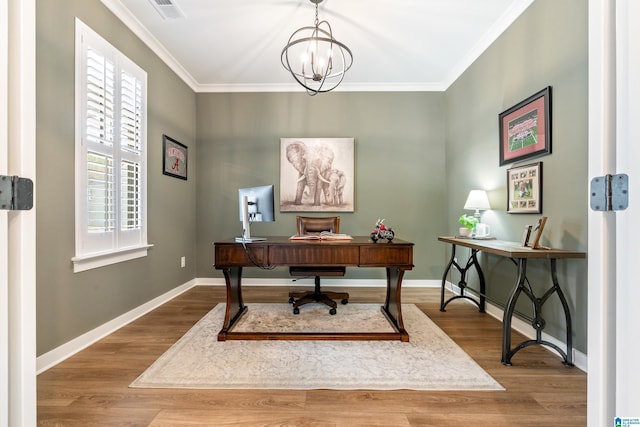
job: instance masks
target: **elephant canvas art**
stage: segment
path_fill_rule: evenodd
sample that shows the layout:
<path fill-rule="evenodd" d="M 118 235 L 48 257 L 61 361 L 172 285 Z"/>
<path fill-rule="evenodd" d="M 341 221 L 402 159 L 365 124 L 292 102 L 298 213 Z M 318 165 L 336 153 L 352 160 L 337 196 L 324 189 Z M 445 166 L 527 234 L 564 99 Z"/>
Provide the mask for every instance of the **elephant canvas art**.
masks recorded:
<path fill-rule="evenodd" d="M 331 211 L 350 212 L 354 210 L 354 138 L 281 138 L 280 181 L 280 211 L 285 212 L 309 211 L 327 212 Z"/>

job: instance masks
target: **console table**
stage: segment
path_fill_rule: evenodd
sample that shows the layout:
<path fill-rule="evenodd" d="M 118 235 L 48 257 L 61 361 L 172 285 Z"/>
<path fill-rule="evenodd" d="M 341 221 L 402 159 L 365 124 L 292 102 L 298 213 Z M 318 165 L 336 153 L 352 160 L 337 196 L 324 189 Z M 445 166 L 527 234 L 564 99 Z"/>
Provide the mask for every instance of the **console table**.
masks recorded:
<path fill-rule="evenodd" d="M 586 258 L 586 253 L 582 252 L 548 248 L 533 249 L 529 247 L 524 247 L 520 243 L 497 240 L 479 240 L 467 238 L 445 237 L 438 237 L 439 241 L 452 245 L 451 257 L 446 267 L 442 278 L 441 299 L 440 310 L 444 312 L 448 303 L 456 299 L 465 298 L 477 304 L 482 313 L 485 308 L 485 278 L 476 256 L 480 251 L 499 256 L 510 258 L 517 266 L 517 276 L 504 311 L 503 320 L 502 363 L 506 365 L 511 365 L 511 358 L 521 349 L 536 344 L 549 346 L 557 351 L 562 355 L 564 364 L 572 366 L 572 326 L 569 306 L 558 282 L 556 269 L 557 259 L 579 259 Z M 542 331 L 546 325 L 542 315 L 542 307 L 552 294 L 556 293 L 563 307 L 566 321 L 566 339 L 567 347 L 566 352 L 553 343 L 542 339 Z M 534 317 L 532 325 L 536 331 L 536 339 L 524 341 L 511 349 L 511 323 L 517 300 L 522 292 L 534 303 Z M 526 273 L 527 263 L 529 259 L 550 260 L 550 277 L 552 285 L 545 291 L 542 297 L 536 297 L 528 283 Z M 460 295 L 454 296 L 445 301 L 445 286 L 446 278 L 452 266 L 456 268 L 461 276 L 459 284 L 461 291 Z M 466 274 L 473 266 L 479 277 L 479 292 L 467 287 Z M 464 265 L 458 264 L 456 256 L 456 246 L 471 248 L 471 254 Z M 467 289 L 478 295 L 478 300 L 464 293 Z"/>
<path fill-rule="evenodd" d="M 404 272 L 413 268 L 413 243 L 395 239 L 390 242 L 373 243 L 369 237 L 354 236 L 352 240 L 290 240 L 288 236 L 274 236 L 262 241 L 242 244 L 230 239 L 214 243 L 214 267 L 223 271 L 226 283 L 226 310 L 222 329 L 218 334 L 218 341 L 238 339 L 251 340 L 269 340 L 280 339 L 293 340 L 314 339 L 337 340 L 397 340 L 408 342 L 409 336 L 403 325 L 401 306 L 401 285 Z M 381 267 L 386 269 L 387 285 L 386 300 L 381 309 L 396 332 L 346 333 L 320 333 L 316 332 L 294 333 L 270 332 L 265 333 L 251 332 L 234 332 L 232 328 L 248 309 L 243 302 L 241 281 L 243 267 L 261 267 L 266 268 L 274 266 L 335 266 L 358 267 Z"/>

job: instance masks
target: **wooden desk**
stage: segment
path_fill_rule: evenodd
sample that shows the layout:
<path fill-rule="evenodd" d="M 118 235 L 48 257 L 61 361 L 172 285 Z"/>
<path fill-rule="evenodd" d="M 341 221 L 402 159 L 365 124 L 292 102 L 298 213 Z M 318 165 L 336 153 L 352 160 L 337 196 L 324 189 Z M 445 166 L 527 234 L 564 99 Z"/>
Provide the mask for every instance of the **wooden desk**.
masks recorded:
<path fill-rule="evenodd" d="M 243 244 L 231 239 L 214 243 L 214 267 L 223 271 L 226 282 L 226 311 L 222 330 L 218 334 L 218 341 L 237 339 L 284 339 L 291 340 L 314 339 L 339 340 L 394 340 L 409 341 L 409 337 L 403 325 L 401 309 L 401 285 L 404 272 L 413 268 L 413 243 L 395 239 L 391 242 L 374 243 L 367 237 L 356 236 L 351 240 L 318 241 L 312 240 L 291 240 L 286 236 L 275 236 L 263 241 Z M 394 333 L 260 333 L 254 332 L 248 333 L 232 332 L 233 325 L 248 311 L 242 299 L 241 279 L 243 267 L 269 267 L 272 266 L 335 266 L 358 267 L 381 267 L 386 269 L 387 289 L 385 304 L 381 307 L 384 314 L 395 329 Z"/>
<path fill-rule="evenodd" d="M 444 312 L 448 303 L 456 299 L 465 298 L 470 300 L 477 304 L 482 313 L 485 308 L 485 278 L 477 259 L 477 253 L 481 251 L 495 255 L 510 258 L 517 266 L 517 276 L 503 315 L 502 364 L 511 365 L 511 359 L 520 349 L 536 344 L 545 345 L 553 348 L 561 354 L 566 365 L 572 366 L 572 328 L 570 311 L 568 304 L 557 279 L 556 266 L 557 260 L 574 258 L 581 259 L 586 257 L 586 253 L 559 249 L 534 249 L 522 246 L 518 243 L 498 240 L 478 240 L 465 238 L 443 237 L 438 237 L 438 240 L 452 245 L 451 257 L 442 277 L 441 304 L 440 310 Z M 545 324 L 541 311 L 544 304 L 553 293 L 557 295 L 563 307 L 566 321 L 566 338 L 567 348 L 565 352 L 556 345 L 542 339 L 542 334 Z M 534 303 L 534 317 L 532 325 L 536 331 L 536 339 L 525 341 L 511 349 L 511 323 L 517 300 L 522 292 Z M 530 287 L 526 285 L 527 281 L 526 272 L 527 263 L 528 259 L 537 259 L 550 260 L 552 286 L 540 297 L 536 297 Z M 459 284 L 461 294 L 445 300 L 444 294 L 446 278 L 452 266 L 458 270 L 461 276 Z M 479 292 L 467 287 L 466 274 L 472 266 L 478 273 L 480 288 Z M 471 254 L 464 266 L 458 263 L 456 257 L 456 246 L 471 248 Z M 478 301 L 465 293 L 467 289 L 479 295 Z"/>

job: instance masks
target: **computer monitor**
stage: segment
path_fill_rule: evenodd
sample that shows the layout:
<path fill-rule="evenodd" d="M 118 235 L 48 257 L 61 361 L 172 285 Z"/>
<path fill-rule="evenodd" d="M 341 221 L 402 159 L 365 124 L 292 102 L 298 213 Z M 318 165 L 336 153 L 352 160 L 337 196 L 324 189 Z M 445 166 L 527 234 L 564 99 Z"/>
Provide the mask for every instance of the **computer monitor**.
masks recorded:
<path fill-rule="evenodd" d="M 242 235 L 235 239 L 239 242 L 249 242 L 267 239 L 263 237 L 255 237 L 251 235 L 250 226 L 252 222 L 258 222 L 275 221 L 274 208 L 274 185 L 265 185 L 263 186 L 241 188 L 238 190 L 240 219 L 243 228 Z"/>

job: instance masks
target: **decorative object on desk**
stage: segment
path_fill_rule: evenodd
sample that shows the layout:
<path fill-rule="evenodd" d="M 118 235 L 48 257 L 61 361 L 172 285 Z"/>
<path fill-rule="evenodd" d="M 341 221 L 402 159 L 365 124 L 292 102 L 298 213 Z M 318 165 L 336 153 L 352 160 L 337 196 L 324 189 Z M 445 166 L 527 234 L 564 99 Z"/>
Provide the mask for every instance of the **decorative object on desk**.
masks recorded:
<path fill-rule="evenodd" d="M 475 228 L 475 231 L 473 237 L 476 239 L 485 239 L 490 237 L 491 231 L 490 226 L 487 224 L 482 223 L 478 223 Z"/>
<path fill-rule="evenodd" d="M 280 155 L 280 212 L 354 212 L 354 138 L 281 138 Z"/>
<path fill-rule="evenodd" d="M 289 340 L 261 341 L 247 340 L 219 342 L 212 338 L 211 331 L 219 330 L 223 321 L 225 304 L 218 304 L 129 386 L 138 388 L 227 389 L 290 389 L 393 390 L 398 389 L 433 390 L 505 390 L 428 317 L 413 304 L 403 304 L 405 326 L 411 335 L 411 342 L 369 341 L 303 341 Z M 377 304 L 351 304 L 344 306 L 336 316 L 327 316 L 323 307 L 315 306 L 293 318 L 288 304 L 250 304 L 249 310 L 236 327 L 243 332 L 259 327 L 264 331 L 295 332 L 313 330 L 338 333 L 351 330 L 366 332 L 385 332 L 392 329 Z"/>
<path fill-rule="evenodd" d="M 549 86 L 510 108 L 499 114 L 500 162 L 500 166 L 551 153 L 551 87 Z"/>
<path fill-rule="evenodd" d="M 538 221 L 536 225 L 531 231 L 535 232 L 534 238 L 530 246 L 533 249 L 547 249 L 539 244 L 542 234 L 544 228 L 547 220 L 547 216 L 542 216 Z"/>
<path fill-rule="evenodd" d="M 463 227 L 459 227 L 459 235 L 462 237 L 471 237 L 474 229 L 480 220 L 474 216 L 464 214 L 459 217 L 458 221 Z"/>
<path fill-rule="evenodd" d="M 507 213 L 542 213 L 542 162 L 535 163 L 514 167 L 507 170 Z"/>
<path fill-rule="evenodd" d="M 383 223 L 385 219 L 378 219 L 375 226 L 374 230 L 371 232 L 370 236 L 371 240 L 377 243 L 378 240 L 386 239 L 389 242 L 393 240 L 395 236 L 395 233 L 393 229 L 388 227 Z"/>
<path fill-rule="evenodd" d="M 319 21 L 318 14 L 318 4 L 324 0 L 309 0 L 315 4 L 315 19 L 314 26 L 308 26 L 300 28 L 293 33 L 281 53 L 281 61 L 285 69 L 290 72 L 294 79 L 305 88 L 308 94 L 312 96 L 321 93 L 330 91 L 337 87 L 342 81 L 346 72 L 351 66 L 353 62 L 353 56 L 350 49 L 344 44 L 334 38 L 330 24 L 327 20 Z"/>
<path fill-rule="evenodd" d="M 163 135 L 163 174 L 182 179 L 187 181 L 187 174 L 188 148 L 184 145 L 172 138 L 166 135 Z"/>

